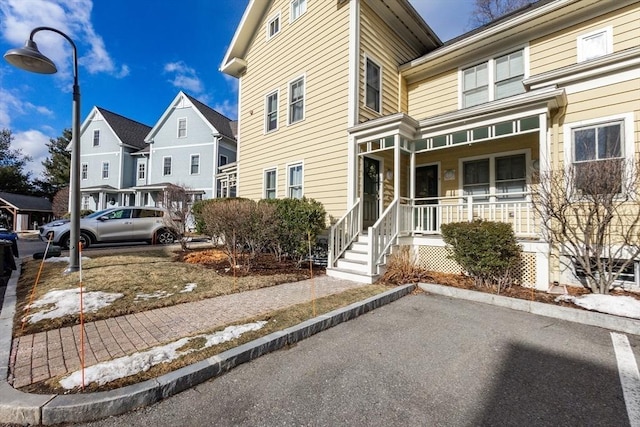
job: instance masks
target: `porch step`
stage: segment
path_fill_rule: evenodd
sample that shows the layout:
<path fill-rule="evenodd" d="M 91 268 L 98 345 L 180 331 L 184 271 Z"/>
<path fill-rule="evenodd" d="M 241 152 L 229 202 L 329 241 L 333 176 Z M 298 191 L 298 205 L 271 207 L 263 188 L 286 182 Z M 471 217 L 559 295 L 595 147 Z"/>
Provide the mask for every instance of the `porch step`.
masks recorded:
<path fill-rule="evenodd" d="M 347 260 L 348 261 L 354 261 L 367 262 L 368 258 L 368 254 L 366 250 L 362 251 L 363 250 L 347 250 L 343 255 L 343 259 Z"/>
<path fill-rule="evenodd" d="M 360 283 L 371 284 L 376 282 L 380 275 L 375 275 L 371 276 L 362 272 L 339 268 L 327 268 L 326 271 L 327 276 L 351 281 Z"/>
<path fill-rule="evenodd" d="M 352 271 L 359 272 L 362 274 L 368 274 L 368 264 L 366 261 L 352 260 L 342 258 L 337 261 L 337 268 Z"/>

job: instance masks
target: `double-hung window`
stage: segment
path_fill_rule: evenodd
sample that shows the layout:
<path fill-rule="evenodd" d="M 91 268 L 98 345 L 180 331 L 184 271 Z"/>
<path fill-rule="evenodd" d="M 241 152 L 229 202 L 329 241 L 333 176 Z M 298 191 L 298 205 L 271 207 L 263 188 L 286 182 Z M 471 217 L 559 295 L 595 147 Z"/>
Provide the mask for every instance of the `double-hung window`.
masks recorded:
<path fill-rule="evenodd" d="M 275 199 L 277 194 L 276 179 L 277 175 L 276 174 L 276 169 L 268 169 L 270 170 L 265 170 L 264 175 L 264 199 Z"/>
<path fill-rule="evenodd" d="M 163 160 L 163 175 L 166 176 L 171 175 L 172 171 L 172 158 L 170 157 L 164 157 Z"/>
<path fill-rule="evenodd" d="M 270 19 L 267 23 L 267 40 L 271 39 L 273 37 L 279 33 L 280 29 L 280 14 L 278 13 L 279 14 L 275 16 Z"/>
<path fill-rule="evenodd" d="M 289 124 L 295 123 L 304 119 L 304 107 L 305 85 L 305 81 L 304 77 L 300 77 L 289 84 Z"/>
<path fill-rule="evenodd" d="M 102 162 L 102 178 L 104 179 L 108 179 L 109 177 L 109 162 Z"/>
<path fill-rule="evenodd" d="M 624 122 L 622 120 L 571 129 L 574 151 L 574 183 L 577 189 L 586 194 L 615 194 L 621 191 L 622 180 L 625 166 L 623 149 L 624 145 Z"/>
<path fill-rule="evenodd" d="M 520 49 L 461 70 L 461 107 L 465 108 L 523 93 L 524 89 L 522 82 L 525 76 L 525 50 Z"/>
<path fill-rule="evenodd" d="M 307 0 L 292 0 L 291 3 L 291 17 L 290 21 L 293 22 L 306 12 L 307 8 Z"/>
<path fill-rule="evenodd" d="M 466 196 L 474 196 L 474 201 L 486 201 L 491 194 L 500 199 L 511 198 L 523 198 L 526 190 L 526 155 L 522 153 L 517 154 L 470 160 L 462 162 L 463 178 L 463 194 Z"/>
<path fill-rule="evenodd" d="M 88 164 L 86 163 L 82 163 L 81 168 L 81 179 L 84 180 L 88 179 Z"/>
<path fill-rule="evenodd" d="M 371 60 L 372 59 L 366 58 L 366 83 L 365 102 L 367 107 L 377 112 L 381 112 L 381 67 Z"/>
<path fill-rule="evenodd" d="M 276 130 L 278 127 L 278 92 L 276 91 L 266 96 L 265 103 L 265 133 Z"/>
<path fill-rule="evenodd" d="M 140 162 L 139 164 L 138 162 L 138 180 L 144 180 L 146 175 L 146 165 L 144 162 Z"/>
<path fill-rule="evenodd" d="M 288 197 L 298 199 L 302 198 L 303 194 L 303 165 L 301 163 L 288 166 Z"/>
<path fill-rule="evenodd" d="M 100 140 L 100 130 L 96 129 L 93 133 L 93 145 L 94 147 L 99 146 Z"/>
<path fill-rule="evenodd" d="M 183 138 L 187 136 L 187 119 L 185 118 L 179 118 L 178 120 L 177 133 L 177 137 L 179 138 Z"/>
<path fill-rule="evenodd" d="M 200 170 L 200 156 L 197 154 L 193 155 L 191 155 L 190 160 L 190 174 L 193 175 L 199 174 Z"/>

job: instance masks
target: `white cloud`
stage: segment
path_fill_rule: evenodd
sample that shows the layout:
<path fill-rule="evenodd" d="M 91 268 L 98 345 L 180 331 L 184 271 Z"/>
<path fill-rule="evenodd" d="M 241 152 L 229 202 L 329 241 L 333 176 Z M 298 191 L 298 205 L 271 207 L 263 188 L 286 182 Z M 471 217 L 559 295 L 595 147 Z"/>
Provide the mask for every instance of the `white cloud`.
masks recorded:
<path fill-rule="evenodd" d="M 176 88 L 185 90 L 192 94 L 197 95 L 201 94 L 204 90 L 204 85 L 198 76 L 196 70 L 186 64 L 182 61 L 178 61 L 165 64 L 164 69 L 164 73 L 173 74 L 173 78 L 168 81 Z"/>
<path fill-rule="evenodd" d="M 29 102 L 22 101 L 18 95 L 17 91 L 12 91 L 4 89 L 0 86 L 0 129 L 6 128 L 11 129 L 12 117 L 35 113 L 49 117 L 53 116 L 54 112 L 44 106 L 35 105 Z"/>
<path fill-rule="evenodd" d="M 231 102 L 225 99 L 224 101 L 213 106 L 212 108 L 217 111 L 229 118 L 233 119 L 237 118 L 237 104 Z"/>
<path fill-rule="evenodd" d="M 25 169 L 27 172 L 31 172 L 33 178 L 39 178 L 44 170 L 42 163 L 49 155 L 47 145 L 51 137 L 37 130 L 27 130 L 29 131 L 13 133 L 14 140 L 11 145 L 13 149 L 17 149 L 21 150 L 23 155 L 27 155 L 31 157 L 32 161 L 26 164 Z"/>
<path fill-rule="evenodd" d="M 67 34 L 78 46 L 79 62 L 91 73 L 103 72 L 119 78 L 128 75 L 129 70 L 126 65 L 116 66 L 106 48 L 102 37 L 95 32 L 91 19 L 91 13 L 93 6 L 93 0 L 0 0 L 0 32 L 6 40 L 19 47 L 27 40 L 32 29 L 39 26 L 47 26 L 55 28 Z M 42 31 L 35 35 L 34 40 L 37 44 L 40 51 L 51 59 L 57 66 L 61 79 L 67 79 L 71 72 L 71 59 L 72 49 L 64 38 L 50 31 Z"/>

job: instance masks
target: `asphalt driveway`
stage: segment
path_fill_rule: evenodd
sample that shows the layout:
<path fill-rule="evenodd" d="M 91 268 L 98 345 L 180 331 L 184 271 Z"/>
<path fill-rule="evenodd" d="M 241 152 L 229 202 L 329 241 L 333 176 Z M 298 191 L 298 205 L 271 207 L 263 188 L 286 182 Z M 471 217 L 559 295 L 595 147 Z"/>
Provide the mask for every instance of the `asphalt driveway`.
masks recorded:
<path fill-rule="evenodd" d="M 295 425 L 324 426 L 349 425 L 366 426 L 471 426 L 486 425 L 515 426 L 605 425 L 628 426 L 629 422 L 610 331 L 477 303 L 422 294 L 407 297 L 305 340 L 288 349 L 273 353 L 241 366 L 221 377 L 191 389 L 151 407 L 118 417 L 85 425 L 98 426 L 170 426 L 179 425 L 258 426 Z M 640 336 L 627 335 L 636 360 L 640 360 Z"/>

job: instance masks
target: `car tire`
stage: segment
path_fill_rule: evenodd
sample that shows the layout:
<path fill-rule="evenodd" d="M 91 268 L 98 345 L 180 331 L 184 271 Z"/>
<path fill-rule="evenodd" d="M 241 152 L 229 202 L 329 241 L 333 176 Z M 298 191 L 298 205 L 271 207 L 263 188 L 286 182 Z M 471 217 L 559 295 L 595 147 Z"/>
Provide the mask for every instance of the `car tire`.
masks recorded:
<path fill-rule="evenodd" d="M 163 229 L 156 232 L 154 241 L 158 244 L 171 244 L 175 242 L 176 238 L 176 237 L 172 231 L 165 229 Z"/>
<path fill-rule="evenodd" d="M 85 249 L 89 247 L 90 247 L 91 243 L 92 242 L 90 236 L 86 233 L 81 231 L 79 239 L 82 244 L 82 248 Z M 70 234 L 68 234 L 62 239 L 61 240 L 61 244 L 60 246 L 64 249 L 69 249 L 70 247 Z"/>

